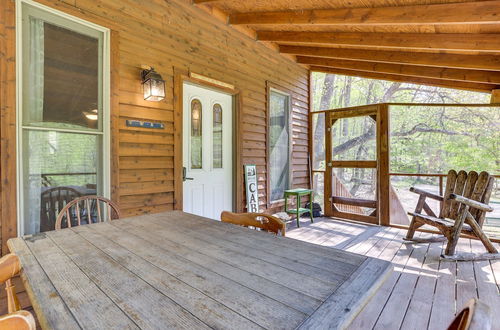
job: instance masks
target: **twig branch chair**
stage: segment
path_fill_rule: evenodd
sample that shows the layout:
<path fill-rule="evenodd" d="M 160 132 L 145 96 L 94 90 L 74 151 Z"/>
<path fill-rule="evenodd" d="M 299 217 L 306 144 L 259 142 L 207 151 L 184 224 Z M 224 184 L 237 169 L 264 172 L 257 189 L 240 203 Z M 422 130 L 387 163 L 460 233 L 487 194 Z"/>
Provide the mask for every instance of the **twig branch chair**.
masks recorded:
<path fill-rule="evenodd" d="M 277 235 L 281 232 L 281 236 L 285 236 L 286 228 L 286 224 L 280 219 L 276 217 L 269 215 L 261 213 L 241 213 L 239 214 L 226 211 L 221 212 L 221 220 L 224 222 L 230 223 L 247 227 L 252 227 L 259 228 L 265 231 L 274 233 Z"/>
<path fill-rule="evenodd" d="M 7 330 L 35 330 L 36 326 L 35 319 L 29 311 L 21 310 L 16 312 L 7 314 L 0 317 L 0 329 Z"/>
<path fill-rule="evenodd" d="M 100 222 L 109 221 L 120 218 L 120 213 L 118 205 L 112 201 L 106 198 L 93 195 L 85 196 L 75 199 L 66 205 L 61 211 L 56 220 L 55 229 L 58 230 L 64 228 L 68 228 L 81 225 Z"/>
<path fill-rule="evenodd" d="M 14 254 L 8 254 L 0 258 L 0 283 L 5 283 L 6 287 L 7 299 L 8 313 L 16 312 L 20 310 L 20 306 L 19 301 L 16 294 L 15 287 L 12 283 L 12 278 L 18 275 L 21 267 L 18 257 Z"/>
<path fill-rule="evenodd" d="M 449 326 L 447 330 L 490 330 L 492 326 L 490 308 L 485 304 L 475 299 L 471 299 L 466 306 L 461 312 L 457 314 L 455 318 Z"/>
<path fill-rule="evenodd" d="M 444 236 L 443 240 L 448 240 L 445 252 L 443 257 L 456 260 L 483 259 L 493 259 L 500 258 L 497 250 L 482 229 L 486 212 L 490 212 L 494 209 L 488 205 L 494 184 L 494 178 L 486 172 L 478 173 L 474 171 L 469 172 L 452 170 L 448 172 L 444 197 L 413 187 L 409 190 L 420 195 L 414 212 L 408 212 L 412 219 L 405 239 L 417 242 L 428 242 L 432 240 L 417 240 L 413 238 L 416 229 L 426 224 L 437 228 Z M 461 233 L 478 238 L 483 244 L 489 253 L 484 255 L 467 257 L 460 255 L 455 255 L 455 249 Z M 437 217 L 426 202 L 426 198 L 434 199 L 442 203 L 440 214 Z"/>

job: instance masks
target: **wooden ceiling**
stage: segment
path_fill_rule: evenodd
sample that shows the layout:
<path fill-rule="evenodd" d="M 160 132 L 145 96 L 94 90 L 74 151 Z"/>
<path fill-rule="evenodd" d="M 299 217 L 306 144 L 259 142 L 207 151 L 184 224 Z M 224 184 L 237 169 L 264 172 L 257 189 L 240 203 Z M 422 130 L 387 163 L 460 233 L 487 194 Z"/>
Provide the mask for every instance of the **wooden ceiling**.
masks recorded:
<path fill-rule="evenodd" d="M 291 56 L 299 63 L 317 71 L 381 79 L 488 92 L 500 88 L 500 0 L 478 1 L 434 0 L 223 0 L 193 0 L 196 4 L 219 17 L 223 16 L 227 23 L 240 30 L 250 31 L 257 40 L 272 45 L 286 56 Z"/>

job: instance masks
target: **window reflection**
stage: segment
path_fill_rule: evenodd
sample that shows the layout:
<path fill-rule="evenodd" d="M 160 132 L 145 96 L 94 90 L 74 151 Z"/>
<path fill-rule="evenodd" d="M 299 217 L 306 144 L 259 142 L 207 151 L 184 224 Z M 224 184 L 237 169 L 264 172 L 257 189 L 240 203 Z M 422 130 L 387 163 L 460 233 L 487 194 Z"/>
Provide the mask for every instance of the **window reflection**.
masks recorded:
<path fill-rule="evenodd" d="M 89 134 L 80 134 L 46 131 L 26 130 L 23 137 L 24 143 L 23 149 L 25 153 L 24 160 L 24 166 L 26 173 L 24 185 L 24 194 L 25 198 L 24 209 L 24 234 L 30 234 L 42 231 L 54 230 L 55 221 L 61 209 L 69 202 L 77 197 L 98 194 L 97 187 L 100 183 L 99 172 L 99 165 L 101 161 L 101 137 Z"/>
<path fill-rule="evenodd" d="M 191 103 L 191 169 L 202 169 L 202 107 L 201 102 L 197 99 L 193 99 Z"/>
<path fill-rule="evenodd" d="M 104 191 L 103 148 L 106 140 L 103 128 L 103 90 L 104 36 L 103 32 L 22 2 L 22 37 L 23 41 L 21 66 L 22 72 L 22 124 L 20 140 L 21 149 L 18 158 L 21 162 L 19 174 L 22 183 L 20 200 L 22 225 L 21 234 L 32 234 L 42 231 L 54 230 L 56 218 L 63 207 L 73 199 L 86 195 L 102 195 Z"/>
<path fill-rule="evenodd" d="M 31 47 L 27 50 L 25 68 L 28 78 L 25 84 L 25 95 L 26 105 L 23 116 L 25 125 L 59 128 L 84 128 L 97 129 L 99 116 L 98 111 L 101 102 L 99 92 L 101 88 L 100 49 L 99 39 L 51 24 L 41 19 L 30 16 L 29 20 Z"/>
<path fill-rule="evenodd" d="M 269 109 L 269 162 L 270 166 L 269 170 L 270 184 L 270 200 L 274 201 L 282 199 L 284 195 L 284 190 L 288 189 L 290 185 L 290 160 L 289 155 L 290 151 L 289 130 L 290 95 L 282 94 L 271 90 Z"/>
<path fill-rule="evenodd" d="M 223 134 L 222 127 L 222 108 L 220 104 L 215 104 L 213 107 L 213 168 L 223 168 L 223 159 L 222 138 Z"/>

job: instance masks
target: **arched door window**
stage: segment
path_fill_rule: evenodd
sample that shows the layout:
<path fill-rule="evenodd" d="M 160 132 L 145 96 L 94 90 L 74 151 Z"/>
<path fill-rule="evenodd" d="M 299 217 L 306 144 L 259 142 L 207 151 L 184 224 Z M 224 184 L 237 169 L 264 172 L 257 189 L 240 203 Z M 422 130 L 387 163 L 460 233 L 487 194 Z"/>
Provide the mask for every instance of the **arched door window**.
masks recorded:
<path fill-rule="evenodd" d="M 191 103 L 191 142 L 190 140 L 191 148 L 191 169 L 202 169 L 202 105 L 199 99 L 193 99 Z"/>
<path fill-rule="evenodd" d="M 223 114 L 222 108 L 220 104 L 214 104 L 213 109 L 213 164 L 213 168 L 223 168 L 223 151 L 222 144 L 223 146 L 222 112 Z"/>

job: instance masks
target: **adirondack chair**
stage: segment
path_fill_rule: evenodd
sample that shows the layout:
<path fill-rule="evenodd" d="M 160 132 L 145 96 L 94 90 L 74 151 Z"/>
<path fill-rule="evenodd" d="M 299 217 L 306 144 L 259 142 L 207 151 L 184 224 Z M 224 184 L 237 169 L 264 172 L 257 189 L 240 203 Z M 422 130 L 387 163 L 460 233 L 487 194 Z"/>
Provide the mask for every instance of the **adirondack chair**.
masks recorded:
<path fill-rule="evenodd" d="M 477 173 L 473 171 L 469 172 L 452 170 L 448 172 L 444 197 L 413 187 L 409 190 L 420 195 L 415 211 L 407 213 L 413 217 L 405 239 L 416 242 L 429 242 L 433 240 L 413 239 L 415 230 L 426 224 L 437 228 L 444 236 L 442 240 L 448 241 L 443 258 L 458 260 L 491 259 L 500 258 L 500 254 L 482 229 L 486 212 L 490 212 L 494 209 L 488 205 L 493 188 L 494 178 L 486 172 Z M 455 249 L 461 233 L 479 238 L 489 253 L 481 255 L 455 255 Z M 442 202 L 442 209 L 437 217 L 426 202 L 426 197 Z"/>

